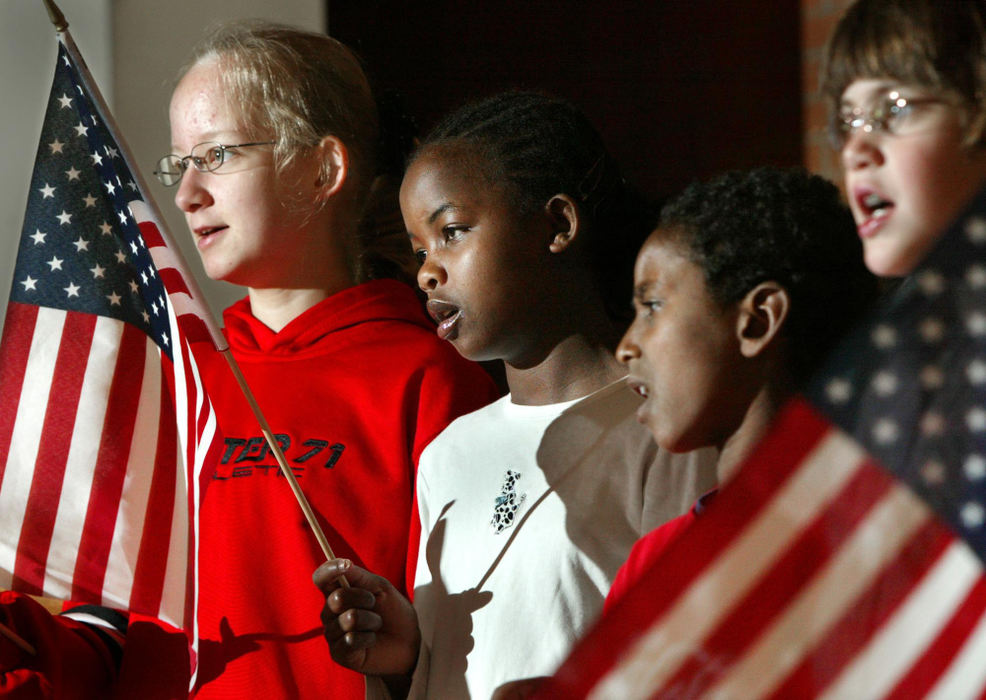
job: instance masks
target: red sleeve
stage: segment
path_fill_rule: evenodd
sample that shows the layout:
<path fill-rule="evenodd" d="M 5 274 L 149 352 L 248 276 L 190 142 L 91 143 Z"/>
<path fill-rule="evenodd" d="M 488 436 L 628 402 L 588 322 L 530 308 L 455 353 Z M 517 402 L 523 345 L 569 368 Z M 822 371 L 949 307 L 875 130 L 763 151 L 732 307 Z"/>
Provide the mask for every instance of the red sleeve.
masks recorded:
<path fill-rule="evenodd" d="M 413 462 L 416 469 L 422 451 L 453 419 L 478 409 L 499 398 L 500 392 L 491 377 L 480 365 L 462 358 L 449 343 L 447 350 L 448 361 L 424 373 L 421 384 L 412 451 Z M 405 575 L 406 587 L 405 594 L 411 599 L 413 595 L 417 556 L 421 531 L 416 492 L 412 504 L 411 519 L 408 536 L 408 550 Z"/>
<path fill-rule="evenodd" d="M 694 509 L 663 524 L 645 535 L 635 543 L 626 561 L 617 573 L 604 604 L 604 613 L 609 611 L 616 602 L 639 580 L 641 576 L 666 549 L 691 523 L 695 518 Z"/>
<path fill-rule="evenodd" d="M 32 655 L 0 634 L 0 694 L 7 698 L 61 698 L 72 700 L 109 697 L 117 672 L 117 661 L 112 653 L 115 642 L 107 640 L 106 634 L 80 622 L 53 614 L 28 596 L 4 590 L 0 594 L 0 622 L 35 649 Z"/>

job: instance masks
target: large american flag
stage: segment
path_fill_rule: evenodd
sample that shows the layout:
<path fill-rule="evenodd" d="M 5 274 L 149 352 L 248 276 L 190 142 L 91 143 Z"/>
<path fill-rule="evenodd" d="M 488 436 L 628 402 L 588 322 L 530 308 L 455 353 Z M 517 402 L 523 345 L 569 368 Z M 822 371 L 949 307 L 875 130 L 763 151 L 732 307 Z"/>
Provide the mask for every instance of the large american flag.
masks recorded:
<path fill-rule="evenodd" d="M 210 403 L 202 388 L 188 342 L 210 339 L 213 326 L 194 285 L 186 284 L 180 257 L 168 246 L 124 156 L 126 148 L 112 138 L 100 100 L 81 78 L 89 73 L 61 46 L 38 150 L 0 348 L 0 587 L 61 599 L 89 602 L 156 616 L 182 628 L 192 623 L 195 510 L 202 465 L 216 456 L 220 441 Z"/>
<path fill-rule="evenodd" d="M 814 697 L 845 698 L 926 697 L 952 699 L 986 697 L 986 231 L 986 195 L 944 237 L 926 261 L 843 347 L 804 397 L 787 406 L 769 436 L 693 526 L 673 542 L 626 597 L 582 641 L 542 695 L 549 697 L 640 698 L 771 698 Z"/>

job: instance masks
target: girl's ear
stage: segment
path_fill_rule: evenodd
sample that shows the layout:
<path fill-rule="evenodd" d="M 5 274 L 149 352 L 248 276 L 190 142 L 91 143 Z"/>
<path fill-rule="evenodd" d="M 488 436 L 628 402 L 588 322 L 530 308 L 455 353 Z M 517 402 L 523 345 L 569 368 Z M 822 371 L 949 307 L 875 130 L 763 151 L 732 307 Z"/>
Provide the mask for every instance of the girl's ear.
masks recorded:
<path fill-rule="evenodd" d="M 759 284 L 740 301 L 737 322 L 737 337 L 739 341 L 741 353 L 749 359 L 761 355 L 777 336 L 790 310 L 791 299 L 787 290 L 777 282 L 767 281 Z"/>
<path fill-rule="evenodd" d="M 568 194 L 556 194 L 545 204 L 545 211 L 551 226 L 551 240 L 548 249 L 553 253 L 559 253 L 567 249 L 576 238 L 581 228 L 582 222 L 581 210 L 573 199 Z"/>
<path fill-rule="evenodd" d="M 319 166 L 315 184 L 317 201 L 326 201 L 340 190 L 348 178 L 350 160 L 347 146 L 335 136 L 329 135 L 323 138 L 316 147 L 315 159 Z"/>

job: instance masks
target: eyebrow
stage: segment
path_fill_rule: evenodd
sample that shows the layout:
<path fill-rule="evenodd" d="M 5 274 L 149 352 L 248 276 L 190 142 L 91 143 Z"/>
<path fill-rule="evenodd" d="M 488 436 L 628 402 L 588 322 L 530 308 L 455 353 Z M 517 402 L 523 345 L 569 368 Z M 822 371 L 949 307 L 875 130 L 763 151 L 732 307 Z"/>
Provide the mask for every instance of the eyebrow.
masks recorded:
<path fill-rule="evenodd" d="M 449 202 L 446 202 L 436 208 L 428 218 L 428 224 L 433 224 L 442 214 L 459 209 L 461 208 Z"/>

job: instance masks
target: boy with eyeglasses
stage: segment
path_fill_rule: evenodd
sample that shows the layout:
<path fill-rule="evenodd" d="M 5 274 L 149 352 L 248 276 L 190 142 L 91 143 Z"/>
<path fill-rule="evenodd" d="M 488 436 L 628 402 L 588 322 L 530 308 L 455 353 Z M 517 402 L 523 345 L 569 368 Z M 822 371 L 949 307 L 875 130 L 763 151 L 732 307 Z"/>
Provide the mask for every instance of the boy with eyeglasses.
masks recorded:
<path fill-rule="evenodd" d="M 910 274 L 986 180 L 986 150 L 983 146 L 986 106 L 986 3 L 980 1 L 900 0 L 860 0 L 841 19 L 827 47 L 821 86 L 832 118 L 832 135 L 843 160 L 846 193 L 863 242 L 866 265 L 877 275 L 894 278 Z"/>

